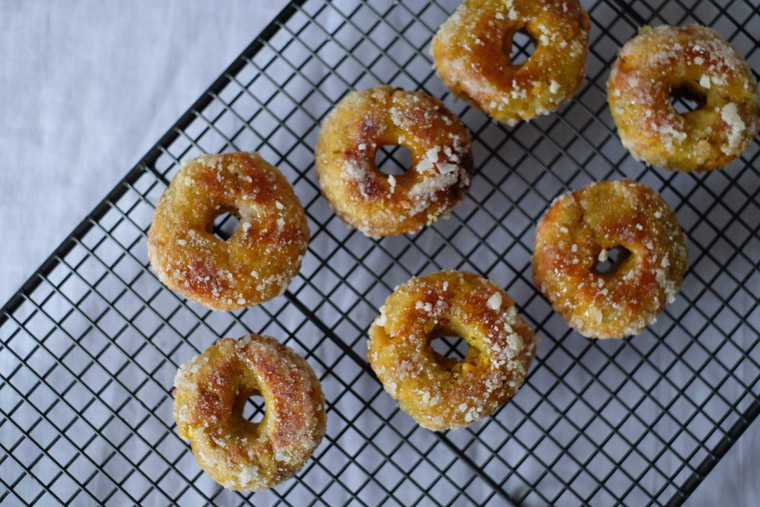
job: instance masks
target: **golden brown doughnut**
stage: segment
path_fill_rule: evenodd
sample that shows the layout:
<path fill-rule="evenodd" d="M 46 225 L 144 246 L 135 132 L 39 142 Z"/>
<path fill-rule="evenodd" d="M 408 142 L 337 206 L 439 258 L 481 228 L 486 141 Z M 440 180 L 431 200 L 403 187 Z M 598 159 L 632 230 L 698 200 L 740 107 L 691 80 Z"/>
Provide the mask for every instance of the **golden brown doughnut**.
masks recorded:
<path fill-rule="evenodd" d="M 655 191 L 645 185 L 631 181 L 608 181 L 591 184 L 579 191 L 566 194 L 556 199 L 537 226 L 532 262 L 534 283 L 569 325 L 585 336 L 597 338 L 614 338 L 638 334 L 649 324 L 654 323 L 666 304 L 672 302 L 677 294 L 688 262 L 686 238 L 672 209 Z M 620 245 L 631 253 L 611 272 L 603 274 L 596 270 L 597 262 L 605 262 L 609 250 Z"/>
<path fill-rule="evenodd" d="M 496 119 L 514 125 L 521 119 L 528 120 L 538 115 L 548 114 L 573 95 L 585 80 L 585 65 L 589 42 L 589 17 L 577 0 L 466 0 L 440 28 L 434 37 L 431 49 L 440 78 L 455 94 Z M 522 29 L 535 41 L 536 49 L 526 61 L 514 66 L 509 59 L 514 35 Z"/>
<path fill-rule="evenodd" d="M 389 296 L 369 330 L 369 361 L 385 389 L 418 424 L 430 430 L 461 428 L 489 415 L 514 395 L 523 382 L 535 352 L 534 332 L 516 312 L 513 300 L 493 282 L 473 273 L 446 270 L 442 272 L 414 278 L 399 287 Z M 458 335 L 469 343 L 469 348 L 464 360 L 444 357 L 433 350 L 430 342 L 440 336 Z"/>
<path fill-rule="evenodd" d="M 474 168 L 470 135 L 459 119 L 438 100 L 422 92 L 409 92 L 383 85 L 364 91 L 351 93 L 342 99 L 326 119 L 322 127 L 316 151 L 316 166 L 322 192 L 338 216 L 367 236 L 376 237 L 416 232 L 446 214 L 464 198 Z M 375 154 L 384 145 L 402 145 L 409 148 L 413 157 L 413 168 L 398 176 L 382 174 L 375 165 Z"/>
<path fill-rule="evenodd" d="M 660 26 L 653 29 L 646 27 L 640 30 L 640 34 L 627 42 L 620 51 L 611 71 L 607 86 L 608 102 L 622 142 L 635 159 L 664 169 L 686 171 L 707 171 L 725 166 L 747 149 L 760 128 L 757 84 L 749 66 L 740 54 L 714 30 L 703 26 L 691 25 L 680 27 Z M 693 98 L 704 105 L 693 111 L 679 114 L 671 104 L 671 95 Z"/>
<path fill-rule="evenodd" d="M 188 440 L 201 467 L 217 482 L 226 488 L 244 491 L 253 491 L 269 488 L 293 476 L 305 463 L 317 447 L 325 433 L 326 417 L 324 407 L 324 399 L 318 379 L 305 360 L 288 347 L 269 337 L 252 334 L 237 340 L 225 337 L 180 367 L 175 379 L 175 416 L 179 435 Z M 243 410 L 248 398 L 257 393 L 263 397 L 266 407 L 264 418 L 257 424 L 243 418 Z"/>
<path fill-rule="evenodd" d="M 304 210 L 292 187 L 278 170 L 255 153 L 230 153 L 221 155 L 207 155 L 185 162 L 159 200 L 148 236 L 148 251 L 151 264 L 162 283 L 211 309 L 230 311 L 264 302 L 284 292 L 292 277 L 298 273 L 310 237 Z M 214 218 L 226 212 L 234 213 L 241 221 L 229 240 L 223 241 L 212 233 Z"/>

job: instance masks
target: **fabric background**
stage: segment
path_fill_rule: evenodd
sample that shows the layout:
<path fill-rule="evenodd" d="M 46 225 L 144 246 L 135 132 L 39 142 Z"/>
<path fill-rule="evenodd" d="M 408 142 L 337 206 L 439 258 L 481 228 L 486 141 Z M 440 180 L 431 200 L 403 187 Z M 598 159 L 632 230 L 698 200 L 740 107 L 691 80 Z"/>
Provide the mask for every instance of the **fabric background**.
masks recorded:
<path fill-rule="evenodd" d="M 285 4 L 285 0 L 226 0 L 222 2 L 137 0 L 124 3 L 71 0 L 66 2 L 2 1 L 0 13 L 0 152 L 4 166 L 0 172 L 0 300 L 5 303 L 50 253 L 263 28 Z M 757 476 L 760 465 L 760 420 L 756 422 L 687 501 L 688 506 L 755 505 L 760 492 Z"/>

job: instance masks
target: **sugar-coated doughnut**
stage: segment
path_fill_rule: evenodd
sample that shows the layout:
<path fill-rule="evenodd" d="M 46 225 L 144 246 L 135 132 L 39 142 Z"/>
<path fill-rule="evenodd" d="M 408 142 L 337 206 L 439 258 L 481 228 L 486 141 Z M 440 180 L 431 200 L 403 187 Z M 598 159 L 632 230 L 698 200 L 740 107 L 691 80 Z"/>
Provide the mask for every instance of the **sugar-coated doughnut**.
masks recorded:
<path fill-rule="evenodd" d="M 655 191 L 643 184 L 631 181 L 605 181 L 591 184 L 581 190 L 558 197 L 537 225 L 532 262 L 534 283 L 569 325 L 585 336 L 597 338 L 612 338 L 638 334 L 648 325 L 655 321 L 667 303 L 675 301 L 688 260 L 686 238 L 672 209 Z M 631 253 L 610 272 L 604 274 L 597 269 L 598 263 L 606 261 L 609 251 L 616 247 L 622 247 Z"/>
<path fill-rule="evenodd" d="M 180 436 L 190 441 L 193 452 L 201 467 L 217 482 L 226 488 L 244 491 L 254 491 L 272 487 L 294 475 L 305 463 L 317 447 L 325 433 L 326 419 L 323 396 L 318 379 L 305 360 L 291 349 L 272 338 L 253 334 L 237 340 L 226 337 L 180 367 L 175 379 L 175 418 Z M 247 399 L 254 394 L 261 394 L 267 407 L 263 418 L 259 423 L 252 423 L 242 416 Z"/>
<path fill-rule="evenodd" d="M 385 389 L 418 424 L 431 430 L 463 428 L 490 414 L 514 395 L 523 382 L 535 352 L 534 332 L 516 312 L 513 300 L 493 282 L 473 273 L 446 270 L 442 272 L 414 278 L 399 287 L 389 296 L 369 330 L 369 361 Z M 433 350 L 430 342 L 438 337 L 456 335 L 467 341 L 470 348 L 462 361 L 442 356 Z"/>
<path fill-rule="evenodd" d="M 760 128 L 757 83 L 748 64 L 737 50 L 712 29 L 702 26 L 691 25 L 680 27 L 660 26 L 653 29 L 646 27 L 640 30 L 640 34 L 627 42 L 619 52 L 610 74 L 607 86 L 608 102 L 622 142 L 636 159 L 664 169 L 684 171 L 707 171 L 725 166 L 747 149 Z M 699 108 L 680 114 L 671 104 L 672 95 L 695 99 Z"/>
<path fill-rule="evenodd" d="M 548 114 L 573 95 L 585 80 L 585 65 L 589 42 L 589 17 L 578 0 L 465 0 L 448 20 L 442 24 L 433 40 L 431 51 L 440 77 L 453 93 L 498 120 L 513 125 L 520 120 L 528 120 L 538 115 Z M 535 41 L 536 49 L 529 59 L 515 66 L 509 58 L 514 35 L 522 29 Z"/>
<path fill-rule="evenodd" d="M 221 155 L 204 155 L 185 162 L 159 200 L 148 236 L 148 251 L 151 264 L 162 283 L 211 309 L 228 311 L 258 304 L 281 294 L 298 272 L 307 247 L 309 231 L 304 210 L 292 187 L 280 172 L 256 153 L 230 153 Z M 216 217 L 227 212 L 235 214 L 241 221 L 229 240 L 223 241 L 213 234 L 213 222 Z"/>
<path fill-rule="evenodd" d="M 325 197 L 340 218 L 369 237 L 378 237 L 415 232 L 446 214 L 463 199 L 469 185 L 473 167 L 472 145 L 469 132 L 457 117 L 438 100 L 422 92 L 409 92 L 383 85 L 368 90 L 350 93 L 339 102 L 323 123 L 316 151 L 316 164 L 320 186 Z M 386 145 L 402 145 L 409 148 L 413 157 L 413 167 L 398 176 L 384 174 L 374 165 L 377 149 Z"/>

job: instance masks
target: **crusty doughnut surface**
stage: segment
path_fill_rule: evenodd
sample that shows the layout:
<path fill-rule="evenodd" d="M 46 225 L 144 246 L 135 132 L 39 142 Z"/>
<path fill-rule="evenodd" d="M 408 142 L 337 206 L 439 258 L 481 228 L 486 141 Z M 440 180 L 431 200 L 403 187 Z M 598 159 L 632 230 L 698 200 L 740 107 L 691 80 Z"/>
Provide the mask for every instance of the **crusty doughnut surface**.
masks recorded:
<path fill-rule="evenodd" d="M 536 349 L 533 331 L 516 312 L 513 300 L 493 282 L 473 273 L 446 270 L 442 272 L 414 278 L 399 287 L 389 296 L 369 330 L 369 361 L 385 389 L 418 424 L 431 430 L 463 428 L 492 413 L 515 394 L 524 381 Z M 468 342 L 469 348 L 463 360 L 445 357 L 432 350 L 431 341 L 438 337 L 457 335 Z"/>
<path fill-rule="evenodd" d="M 760 129 L 758 89 L 750 68 L 740 53 L 713 30 L 703 26 L 689 25 L 681 27 L 660 26 L 653 29 L 645 27 L 620 50 L 611 70 L 607 85 L 608 103 L 622 143 L 636 159 L 663 169 L 685 171 L 707 171 L 725 166 L 746 150 Z M 693 98 L 699 108 L 679 114 L 671 103 L 671 97 Z"/>
<path fill-rule="evenodd" d="M 307 247 L 309 231 L 304 210 L 292 187 L 280 172 L 256 153 L 230 153 L 221 155 L 204 155 L 185 162 L 159 200 L 148 236 L 148 251 L 151 264 L 163 284 L 211 309 L 229 311 L 258 304 L 281 294 L 298 272 Z M 227 212 L 235 214 L 240 220 L 239 225 L 230 238 L 224 241 L 213 235 L 213 222 L 216 217 Z"/>
<path fill-rule="evenodd" d="M 686 238 L 672 209 L 655 191 L 645 185 L 631 181 L 607 181 L 592 184 L 580 190 L 557 198 L 537 226 L 532 262 L 534 283 L 569 325 L 585 336 L 596 338 L 616 338 L 638 334 L 649 324 L 654 323 L 666 304 L 675 301 L 688 260 Z M 606 262 L 610 249 L 622 247 L 631 253 L 611 271 L 604 273 L 597 269 L 599 263 Z"/>
<path fill-rule="evenodd" d="M 473 166 L 472 144 L 469 132 L 457 117 L 438 100 L 422 92 L 410 92 L 382 85 L 365 91 L 349 93 L 331 112 L 322 125 L 316 152 L 316 164 L 320 186 L 325 197 L 340 218 L 366 235 L 374 238 L 415 232 L 446 214 L 463 199 L 469 187 Z M 376 151 L 384 145 L 404 145 L 411 151 L 414 166 L 401 175 L 386 175 L 375 166 Z"/>
<path fill-rule="evenodd" d="M 318 379 L 305 360 L 291 349 L 272 338 L 252 334 L 237 340 L 225 337 L 180 367 L 175 379 L 175 417 L 179 434 L 182 438 L 190 440 L 192 449 L 201 467 L 217 482 L 226 488 L 244 491 L 254 491 L 272 487 L 294 475 L 306 462 L 320 443 L 325 431 L 326 419 L 323 396 Z M 247 399 L 254 394 L 261 394 L 267 407 L 264 418 L 256 424 L 244 419 L 243 410 Z"/>
<path fill-rule="evenodd" d="M 550 113 L 575 93 L 585 79 L 585 65 L 589 42 L 590 18 L 577 0 L 465 0 L 448 20 L 440 27 L 433 40 L 431 50 L 439 76 L 453 93 L 498 120 L 513 125 L 519 121 Z M 520 64 L 514 65 L 509 58 L 514 35 L 521 30 L 534 40 L 536 49 L 528 59 Z"/>

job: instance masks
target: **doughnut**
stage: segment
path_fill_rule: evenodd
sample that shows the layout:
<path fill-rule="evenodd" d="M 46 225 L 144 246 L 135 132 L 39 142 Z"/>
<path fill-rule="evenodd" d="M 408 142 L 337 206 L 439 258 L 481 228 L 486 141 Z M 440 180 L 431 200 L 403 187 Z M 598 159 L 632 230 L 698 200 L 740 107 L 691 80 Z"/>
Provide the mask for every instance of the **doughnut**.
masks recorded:
<path fill-rule="evenodd" d="M 532 262 L 534 284 L 570 326 L 586 337 L 599 338 L 617 338 L 638 334 L 649 324 L 654 323 L 666 304 L 675 301 L 688 260 L 686 238 L 672 209 L 655 191 L 643 184 L 631 181 L 605 181 L 591 184 L 581 190 L 563 195 L 556 199 L 537 225 Z M 608 273 L 598 267 L 607 260 L 611 249 L 622 246 L 623 253 Z"/>
<path fill-rule="evenodd" d="M 192 450 L 200 466 L 217 482 L 225 488 L 242 491 L 255 491 L 271 487 L 293 476 L 305 463 L 320 443 L 325 433 L 326 421 L 324 399 L 318 379 L 305 360 L 291 349 L 270 337 L 252 334 L 237 340 L 225 337 L 180 367 L 174 382 L 174 410 L 179 436 L 190 441 Z M 242 417 L 247 399 L 253 394 L 261 394 L 267 409 L 261 422 L 253 423 Z"/>
<path fill-rule="evenodd" d="M 589 44 L 589 16 L 577 0 L 466 0 L 439 29 L 433 40 L 431 50 L 438 73 L 445 85 L 456 95 L 495 119 L 513 126 L 519 121 L 550 113 L 571 97 L 584 82 L 586 57 Z M 536 49 L 526 61 L 516 65 L 509 58 L 514 37 L 521 30 L 534 40 Z"/>
<path fill-rule="evenodd" d="M 298 272 L 307 247 L 309 231 L 304 210 L 292 187 L 278 170 L 255 153 L 231 153 L 220 155 L 205 155 L 184 162 L 159 200 L 148 235 L 148 252 L 150 261 L 161 282 L 185 296 L 211 309 L 229 311 L 258 304 L 281 294 Z M 230 238 L 224 241 L 213 235 L 214 218 L 228 212 L 234 214 L 240 219 L 239 225 Z"/>
<path fill-rule="evenodd" d="M 621 48 L 611 70 L 607 85 L 607 92 L 611 113 L 622 142 L 636 160 L 668 170 L 691 171 L 707 171 L 725 166 L 746 150 L 760 128 L 757 84 L 747 63 L 739 53 L 714 30 L 698 25 L 680 27 L 660 26 L 656 28 L 645 27 Z M 671 96 L 695 99 L 698 109 L 679 114 L 671 104 Z"/>
<path fill-rule="evenodd" d="M 433 431 L 465 427 L 491 414 L 515 394 L 524 381 L 536 349 L 533 331 L 516 312 L 513 300 L 493 282 L 473 273 L 446 270 L 412 279 L 394 290 L 385 302 L 369 330 L 369 362 L 384 388 L 419 425 Z M 441 356 L 431 346 L 432 339 L 455 335 L 467 341 L 469 348 L 463 360 Z"/>
<path fill-rule="evenodd" d="M 416 232 L 446 214 L 462 200 L 469 187 L 473 166 L 472 146 L 469 132 L 457 117 L 438 100 L 422 92 L 410 92 L 384 85 L 367 90 L 350 93 L 340 101 L 327 117 L 322 126 L 316 151 L 316 166 L 322 192 L 338 217 L 364 234 L 374 238 Z M 375 156 L 378 149 L 387 145 L 403 145 L 410 149 L 413 157 L 413 168 L 400 175 L 387 175 L 379 171 L 375 164 Z"/>

